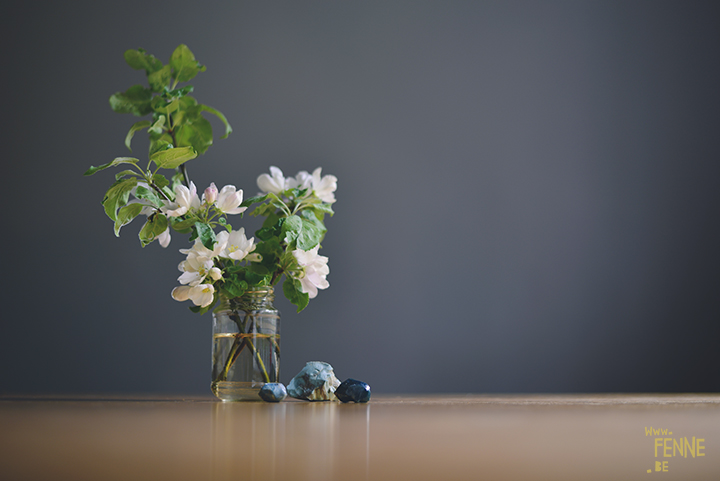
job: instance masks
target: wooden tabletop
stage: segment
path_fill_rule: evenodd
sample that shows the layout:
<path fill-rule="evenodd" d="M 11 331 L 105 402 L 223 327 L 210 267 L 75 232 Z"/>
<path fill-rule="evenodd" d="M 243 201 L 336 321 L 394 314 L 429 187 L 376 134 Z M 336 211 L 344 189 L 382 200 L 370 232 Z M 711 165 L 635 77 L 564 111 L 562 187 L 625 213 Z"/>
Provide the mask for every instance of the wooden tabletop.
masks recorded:
<path fill-rule="evenodd" d="M 374 396 L 369 404 L 342 404 L 334 402 L 222 403 L 210 398 L 153 397 L 0 398 L 0 479 L 5 480 L 338 480 L 507 480 L 511 479 L 586 480 L 663 479 L 720 480 L 720 394 L 650 395 L 599 395 L 492 395 Z"/>

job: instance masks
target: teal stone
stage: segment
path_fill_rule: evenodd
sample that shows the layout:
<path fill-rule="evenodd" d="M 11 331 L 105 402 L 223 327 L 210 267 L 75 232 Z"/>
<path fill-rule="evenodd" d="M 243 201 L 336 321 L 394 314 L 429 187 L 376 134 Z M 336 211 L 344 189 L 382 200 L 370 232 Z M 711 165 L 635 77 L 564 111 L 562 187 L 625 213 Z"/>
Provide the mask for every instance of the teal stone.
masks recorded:
<path fill-rule="evenodd" d="M 287 388 L 288 395 L 294 398 L 315 401 L 324 401 L 336 399 L 334 393 L 340 382 L 335 376 L 334 371 L 331 365 L 327 363 L 319 361 L 306 362 L 306 366 L 292 379 Z"/>

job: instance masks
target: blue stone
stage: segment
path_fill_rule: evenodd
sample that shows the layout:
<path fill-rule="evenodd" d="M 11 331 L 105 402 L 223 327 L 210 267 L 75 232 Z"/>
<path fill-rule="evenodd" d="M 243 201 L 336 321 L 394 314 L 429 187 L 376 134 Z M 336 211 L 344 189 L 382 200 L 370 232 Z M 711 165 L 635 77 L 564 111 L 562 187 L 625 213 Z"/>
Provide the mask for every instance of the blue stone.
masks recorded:
<path fill-rule="evenodd" d="M 334 392 L 341 382 L 335 377 L 333 368 L 330 364 L 318 361 L 306 362 L 306 365 L 290 382 L 287 389 L 289 395 L 294 398 L 315 401 L 325 401 L 335 399 Z"/>
<path fill-rule="evenodd" d="M 270 402 L 280 402 L 287 396 L 287 392 L 285 386 L 281 383 L 265 383 L 261 388 L 259 392 L 259 396 L 265 401 Z"/>
<path fill-rule="evenodd" d="M 348 402 L 365 403 L 369 401 L 371 396 L 371 392 L 370 387 L 367 383 L 353 379 L 345 379 L 335 391 L 335 396 L 344 403 Z"/>

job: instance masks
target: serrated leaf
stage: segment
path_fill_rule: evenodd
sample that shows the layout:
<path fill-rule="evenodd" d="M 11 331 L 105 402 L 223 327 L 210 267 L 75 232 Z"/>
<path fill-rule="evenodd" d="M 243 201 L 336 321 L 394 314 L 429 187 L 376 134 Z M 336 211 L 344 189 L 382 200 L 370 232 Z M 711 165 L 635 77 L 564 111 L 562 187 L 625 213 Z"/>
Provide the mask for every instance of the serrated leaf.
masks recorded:
<path fill-rule="evenodd" d="M 167 95 L 171 97 L 183 97 L 190 93 L 195 89 L 192 85 L 186 85 L 184 87 L 168 91 Z"/>
<path fill-rule="evenodd" d="M 137 165 L 137 162 L 139 162 L 139 159 L 126 157 L 119 157 L 110 162 L 97 167 L 92 166 L 82 175 L 87 176 L 92 175 L 99 171 L 112 167 L 123 164 L 130 164 Z"/>
<path fill-rule="evenodd" d="M 150 156 L 150 160 L 154 162 L 158 167 L 166 169 L 174 169 L 186 162 L 197 157 L 197 152 L 191 147 L 177 147 L 171 149 L 160 151 L 155 153 Z"/>
<path fill-rule="evenodd" d="M 180 44 L 175 50 L 171 56 L 170 61 L 170 65 L 174 72 L 174 78 L 179 82 L 185 82 L 190 80 L 196 76 L 198 72 L 205 69 L 195 60 L 194 55 L 186 45 Z"/>
<path fill-rule="evenodd" d="M 267 199 L 268 195 L 269 194 L 264 195 L 251 197 L 246 199 L 242 202 L 240 206 L 243 207 L 248 207 L 252 204 L 259 202 L 262 202 Z"/>
<path fill-rule="evenodd" d="M 106 193 L 103 201 L 103 205 L 106 213 L 111 220 L 116 221 L 118 209 L 126 205 L 128 201 L 131 190 L 137 185 L 138 179 L 135 178 L 126 179 L 120 180 L 113 184 Z"/>
<path fill-rule="evenodd" d="M 131 203 L 119 209 L 116 220 L 114 226 L 114 231 L 116 236 L 119 237 L 120 228 L 130 223 L 133 219 L 139 215 L 142 210 L 144 206 L 138 203 Z"/>
<path fill-rule="evenodd" d="M 148 132 L 159 135 L 162 135 L 164 131 L 163 128 L 165 124 L 166 118 L 164 115 L 160 115 L 157 120 L 148 130 Z"/>
<path fill-rule="evenodd" d="M 141 185 L 138 185 L 135 193 L 135 197 L 137 198 L 146 200 L 157 207 L 162 207 L 163 203 L 162 202 L 155 192 Z"/>
<path fill-rule="evenodd" d="M 148 120 L 144 120 L 136 122 L 132 125 L 126 136 L 125 140 L 125 144 L 128 149 L 132 152 L 131 146 L 131 142 L 134 135 L 136 131 L 149 127 L 152 123 Z"/>
<path fill-rule="evenodd" d="M 180 233 L 190 233 L 195 223 L 195 220 L 191 218 L 189 219 L 180 220 L 177 218 L 171 218 L 171 225 L 173 229 Z"/>
<path fill-rule="evenodd" d="M 287 277 L 283 283 L 283 292 L 286 298 L 293 304 L 297 306 L 297 313 L 301 312 L 309 303 L 309 295 L 302 292 L 300 284 L 298 280 Z"/>
<path fill-rule="evenodd" d="M 194 120 L 185 119 L 185 122 L 177 128 L 175 136 L 178 146 L 192 146 L 198 154 L 202 154 L 213 144 L 212 128 L 211 123 L 202 117 L 199 117 Z"/>
<path fill-rule="evenodd" d="M 172 77 L 172 71 L 170 65 L 166 65 L 161 68 L 151 73 L 148 73 L 148 82 L 151 88 L 155 92 L 161 92 L 169 83 Z"/>
<path fill-rule="evenodd" d="M 152 181 L 157 187 L 161 189 L 169 185 L 169 181 L 168 180 L 164 175 L 160 174 L 154 174 L 152 178 Z"/>
<path fill-rule="evenodd" d="M 151 91 L 140 85 L 134 85 L 124 92 L 118 92 L 112 95 L 109 100 L 111 108 L 116 112 L 121 113 L 131 113 L 137 116 L 142 116 L 148 114 L 152 111 L 151 103 L 152 95 Z"/>
<path fill-rule="evenodd" d="M 324 233 L 319 227 L 309 220 L 302 218 L 302 229 L 297 237 L 296 244 L 298 248 L 304 251 L 307 251 L 313 248 L 319 244 Z"/>
<path fill-rule="evenodd" d="M 282 225 L 281 234 L 281 238 L 288 244 L 289 244 L 297 240 L 301 234 L 303 230 L 303 222 L 301 218 L 296 215 L 293 215 L 286 218 L 285 219 Z"/>
<path fill-rule="evenodd" d="M 173 139 L 169 134 L 165 133 L 159 137 L 151 134 L 151 138 L 149 148 L 149 156 L 152 157 L 156 153 L 162 151 L 167 150 L 173 147 Z"/>
<path fill-rule="evenodd" d="M 116 180 L 119 180 L 124 177 L 129 176 L 139 177 L 141 175 L 140 174 L 134 171 L 130 170 L 125 170 L 120 172 L 115 175 Z"/>
<path fill-rule="evenodd" d="M 127 64 L 131 67 L 136 70 L 144 69 L 149 74 L 161 69 L 163 65 L 161 61 L 152 55 L 147 53 L 144 49 L 131 49 L 124 52 L 124 57 Z"/>
<path fill-rule="evenodd" d="M 233 131 L 225 116 L 219 111 L 213 108 L 206 105 L 200 105 L 201 110 L 208 112 L 218 117 L 222 121 L 225 126 L 225 134 L 220 138 L 222 139 L 227 138 L 232 131 Z"/>
<path fill-rule="evenodd" d="M 248 288 L 248 284 L 246 281 L 238 279 L 236 276 L 232 276 L 227 278 L 223 284 L 222 289 L 229 298 L 233 298 L 242 296 Z"/>
<path fill-rule="evenodd" d="M 168 222 L 166 216 L 162 214 L 157 213 L 150 216 L 138 235 L 142 246 L 144 247 L 153 241 L 167 229 Z"/>
<path fill-rule="evenodd" d="M 197 235 L 203 245 L 209 250 L 213 250 L 216 242 L 216 237 L 214 232 L 211 227 L 207 224 L 199 222 L 195 222 L 195 228 Z"/>
<path fill-rule="evenodd" d="M 322 203 L 317 203 L 319 204 L 315 204 L 310 207 L 311 210 L 315 211 L 315 213 L 328 214 L 331 216 L 335 215 L 331 205 L 330 204 Z"/>

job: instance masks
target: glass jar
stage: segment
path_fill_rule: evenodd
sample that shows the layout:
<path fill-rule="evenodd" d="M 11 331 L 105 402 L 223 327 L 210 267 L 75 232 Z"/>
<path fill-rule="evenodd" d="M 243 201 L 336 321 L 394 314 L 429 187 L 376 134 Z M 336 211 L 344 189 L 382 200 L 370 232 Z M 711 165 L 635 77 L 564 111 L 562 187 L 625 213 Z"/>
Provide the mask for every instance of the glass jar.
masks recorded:
<path fill-rule="evenodd" d="M 280 338 L 280 315 L 277 309 L 273 306 L 274 292 L 271 286 L 249 288 L 242 296 L 232 299 L 220 298 L 220 304 L 213 314 L 212 381 L 211 388 L 215 396 L 224 401 L 260 401 L 259 390 L 266 383 L 279 382 Z"/>

